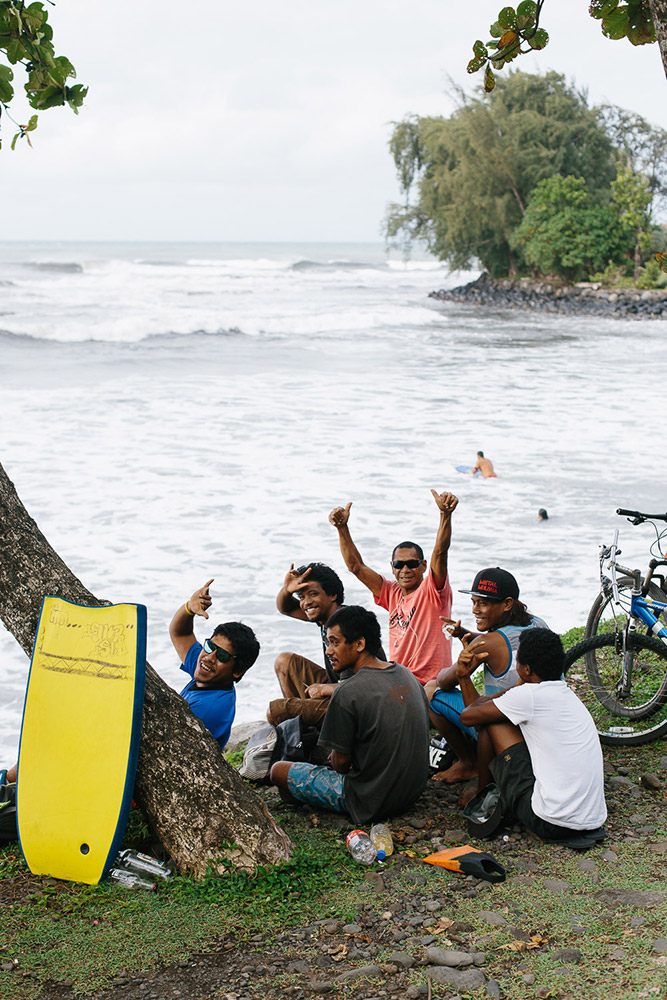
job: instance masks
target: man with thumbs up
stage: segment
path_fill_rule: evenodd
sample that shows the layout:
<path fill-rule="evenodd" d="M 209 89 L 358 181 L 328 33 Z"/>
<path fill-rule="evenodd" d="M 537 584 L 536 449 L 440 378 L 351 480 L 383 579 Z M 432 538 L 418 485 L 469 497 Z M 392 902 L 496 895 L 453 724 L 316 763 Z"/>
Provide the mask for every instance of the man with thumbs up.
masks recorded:
<path fill-rule="evenodd" d="M 231 621 L 216 626 L 210 639 L 206 639 L 203 645 L 196 640 L 193 627 L 195 616 L 209 619 L 208 610 L 213 602 L 208 588 L 214 582 L 212 578 L 191 596 L 175 613 L 169 628 L 170 638 L 181 661 L 181 668 L 192 678 L 180 693 L 190 706 L 193 712 L 210 731 L 222 750 L 228 741 L 235 714 L 236 702 L 235 684 L 253 664 L 258 657 L 260 646 L 251 628 L 241 622 Z"/>
<path fill-rule="evenodd" d="M 348 525 L 352 503 L 334 509 L 328 518 L 338 531 L 340 548 L 347 567 L 373 594 L 376 604 L 389 611 L 389 659 L 407 667 L 423 685 L 435 678 L 440 670 L 451 665 L 450 641 L 442 635 L 440 616 L 450 617 L 447 609 L 451 609 L 452 593 L 447 572 L 448 554 L 451 541 L 451 516 L 458 503 L 457 497 L 449 492 L 438 493 L 432 488 L 431 492 L 439 512 L 439 522 L 433 551 L 428 567 L 421 546 L 411 541 L 400 542 L 393 550 L 391 564 L 394 580 L 390 580 L 366 566 L 351 537 Z"/>

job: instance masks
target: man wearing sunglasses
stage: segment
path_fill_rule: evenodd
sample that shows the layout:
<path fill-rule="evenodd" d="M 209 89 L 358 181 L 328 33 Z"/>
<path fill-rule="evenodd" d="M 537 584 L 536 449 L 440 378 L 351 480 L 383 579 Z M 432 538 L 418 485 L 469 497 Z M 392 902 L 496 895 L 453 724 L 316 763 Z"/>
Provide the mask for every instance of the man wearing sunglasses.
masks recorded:
<path fill-rule="evenodd" d="M 206 639 L 203 645 L 195 639 L 193 627 L 195 615 L 209 619 L 208 610 L 213 602 L 209 592 L 212 579 L 191 596 L 175 613 L 169 628 L 171 641 L 181 660 L 181 668 L 192 677 L 180 693 L 190 706 L 193 712 L 213 735 L 222 750 L 228 741 L 235 714 L 236 700 L 235 684 L 256 661 L 260 647 L 252 629 L 240 622 L 227 622 L 216 627 L 210 639 Z"/>
<path fill-rule="evenodd" d="M 347 567 L 373 594 L 376 604 L 389 611 L 389 653 L 391 660 L 407 667 L 422 685 L 435 678 L 442 669 L 451 666 L 450 642 L 442 637 L 440 616 L 450 617 L 452 593 L 448 577 L 448 553 L 451 542 L 451 517 L 459 499 L 450 492 L 437 493 L 433 488 L 431 492 L 439 511 L 439 520 L 435 543 L 428 568 L 421 546 L 411 541 L 400 542 L 393 550 L 391 563 L 394 582 L 366 566 L 351 537 L 348 525 L 351 503 L 334 509 L 328 518 L 338 531 L 340 548 Z"/>

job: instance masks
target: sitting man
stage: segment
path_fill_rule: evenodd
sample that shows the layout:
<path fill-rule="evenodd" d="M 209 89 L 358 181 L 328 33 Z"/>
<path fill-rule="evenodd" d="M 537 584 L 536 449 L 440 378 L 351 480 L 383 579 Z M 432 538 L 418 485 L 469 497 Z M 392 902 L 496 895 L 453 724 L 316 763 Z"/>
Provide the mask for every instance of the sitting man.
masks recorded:
<path fill-rule="evenodd" d="M 389 611 L 390 654 L 395 661 L 406 666 L 422 685 L 435 678 L 442 669 L 451 665 L 450 643 L 442 641 L 440 615 L 450 616 L 452 595 L 448 577 L 448 553 L 451 541 L 451 516 L 458 503 L 456 496 L 447 492 L 440 494 L 430 490 L 440 513 L 435 543 L 428 569 L 421 546 L 411 541 L 400 542 L 393 550 L 391 564 L 395 580 L 391 582 L 365 565 L 351 537 L 348 525 L 351 504 L 333 509 L 328 519 L 338 529 L 340 549 L 347 567 L 374 595 L 375 603 Z"/>
<path fill-rule="evenodd" d="M 180 693 L 190 706 L 193 712 L 213 735 L 222 750 L 228 741 L 235 714 L 236 696 L 234 685 L 256 661 L 260 647 L 253 631 L 245 624 L 233 621 L 218 625 L 210 639 L 206 639 L 203 646 L 195 639 L 193 628 L 194 616 L 200 616 L 208 620 L 208 610 L 213 602 L 208 589 L 214 580 L 209 580 L 203 587 L 196 591 L 175 613 L 169 627 L 170 638 L 181 660 L 181 668 L 192 677 Z"/>
<path fill-rule="evenodd" d="M 561 842 L 584 836 L 592 842 L 604 839 L 603 825 L 607 814 L 604 796 L 603 758 L 597 730 L 589 712 L 563 679 L 564 655 L 560 637 L 548 629 L 532 628 L 521 634 L 517 655 L 518 682 L 510 690 L 479 698 L 469 677 L 485 655 L 488 637 L 471 647 L 459 658 L 458 675 L 466 706 L 460 718 L 465 725 L 479 727 L 480 779 L 488 777 L 487 766 L 500 790 L 503 803 L 523 825 L 545 840 Z"/>
<path fill-rule="evenodd" d="M 275 670 L 284 698 L 271 701 L 266 718 L 273 725 L 300 715 L 307 726 L 321 726 L 331 695 L 339 678 L 333 670 L 326 655 L 326 622 L 344 601 L 343 584 L 334 570 L 322 563 L 312 562 L 295 570 L 293 563 L 285 577 L 283 585 L 276 598 L 276 606 L 281 613 L 296 619 L 313 622 L 320 627 L 324 654 L 324 668 L 303 656 L 292 652 L 281 652 L 275 660 Z"/>
<path fill-rule="evenodd" d="M 323 724 L 320 742 L 332 747 L 329 759 L 331 768 L 305 763 L 276 762 L 269 777 L 285 797 L 333 811 L 349 813 L 355 823 L 366 823 L 405 811 L 420 795 L 427 783 L 429 729 L 427 703 L 423 689 L 404 666 L 379 660 L 376 655 L 380 645 L 380 627 L 375 614 L 358 606 L 347 606 L 336 611 L 327 624 L 328 647 L 327 654 L 336 673 L 350 670 L 353 676 L 334 689 Z"/>
<path fill-rule="evenodd" d="M 460 623 L 444 617 L 448 633 L 457 638 L 470 637 L 468 641 L 480 639 L 480 633 L 487 633 L 485 639 L 484 680 L 485 694 L 490 695 L 505 690 L 515 684 L 518 678 L 515 659 L 520 637 L 525 630 L 536 626 L 546 628 L 546 624 L 542 619 L 532 615 L 519 599 L 519 587 L 513 575 L 506 570 L 496 567 L 482 570 L 475 577 L 471 590 L 460 590 L 472 596 L 472 613 L 476 620 L 477 632 L 462 628 Z M 445 739 L 459 759 L 449 768 L 435 775 L 434 779 L 451 783 L 470 780 L 478 774 L 476 738 L 476 730 L 462 724 L 461 715 L 465 702 L 461 689 L 457 685 L 457 669 L 455 665 L 440 672 L 436 681 L 429 684 L 426 689 L 430 702 L 430 719 L 432 724 Z"/>

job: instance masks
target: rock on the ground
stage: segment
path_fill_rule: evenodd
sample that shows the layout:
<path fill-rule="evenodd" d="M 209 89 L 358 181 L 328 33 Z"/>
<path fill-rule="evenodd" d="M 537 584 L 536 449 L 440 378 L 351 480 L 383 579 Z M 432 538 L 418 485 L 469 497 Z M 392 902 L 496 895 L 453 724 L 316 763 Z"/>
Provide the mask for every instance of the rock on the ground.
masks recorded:
<path fill-rule="evenodd" d="M 614 908 L 621 906 L 629 906 L 637 908 L 651 907 L 667 902 L 667 891 L 653 890 L 626 890 L 610 887 L 599 891 L 594 895 L 598 900 L 609 907 Z"/>
<path fill-rule="evenodd" d="M 472 965 L 474 961 L 474 956 L 466 952 L 454 950 L 450 950 L 434 947 L 429 947 L 426 952 L 428 961 L 434 965 L 452 967 L 463 967 Z"/>
<path fill-rule="evenodd" d="M 444 966 L 433 965 L 426 967 L 426 974 L 433 982 L 442 985 L 449 985 L 462 992 L 470 992 L 485 984 L 486 978 L 483 972 L 477 968 L 471 969 L 459 970 Z"/>

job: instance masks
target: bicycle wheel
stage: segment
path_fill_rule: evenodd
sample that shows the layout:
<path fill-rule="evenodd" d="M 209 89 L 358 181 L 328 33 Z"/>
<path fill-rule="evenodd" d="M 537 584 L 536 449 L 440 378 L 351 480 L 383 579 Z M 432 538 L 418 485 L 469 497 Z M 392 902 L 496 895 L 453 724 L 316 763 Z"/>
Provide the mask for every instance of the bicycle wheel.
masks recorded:
<path fill-rule="evenodd" d="M 667 645 L 654 638 L 636 634 L 626 637 L 633 655 L 632 686 L 629 695 L 620 694 L 619 687 L 623 665 L 623 635 L 610 632 L 584 639 L 566 653 L 565 666 L 568 684 L 585 704 L 593 718 L 602 743 L 609 745 L 644 745 L 667 733 Z"/>
<path fill-rule="evenodd" d="M 613 594 L 599 594 L 591 607 L 586 624 L 586 637 L 609 632 L 622 631 L 626 625 L 630 609 L 631 595 L 634 583 L 631 577 L 624 576 L 618 578 L 619 604 L 614 603 Z M 667 604 L 667 596 L 657 585 L 650 583 L 647 598 Z M 642 621 L 637 621 L 637 630 L 643 634 L 648 634 L 648 629 Z M 664 622 L 664 611 L 654 610 L 659 620 L 662 614 Z"/>

